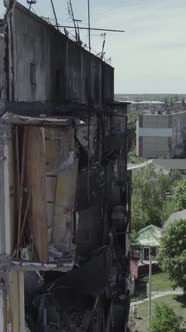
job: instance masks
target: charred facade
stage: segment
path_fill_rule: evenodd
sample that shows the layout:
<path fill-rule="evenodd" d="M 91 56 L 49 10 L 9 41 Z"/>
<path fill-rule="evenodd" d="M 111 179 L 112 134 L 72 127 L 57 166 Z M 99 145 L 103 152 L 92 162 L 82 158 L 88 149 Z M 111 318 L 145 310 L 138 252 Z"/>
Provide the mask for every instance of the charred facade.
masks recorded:
<path fill-rule="evenodd" d="M 0 309 L 0 330 L 16 332 L 64 331 L 111 332 L 127 331 L 127 325 L 129 306 L 129 247 L 128 240 L 130 228 L 130 176 L 127 172 L 128 137 L 127 120 L 127 103 L 114 103 L 114 69 L 97 57 L 90 53 L 46 22 L 32 13 L 15 1 L 10 1 L 5 17 L 0 23 L 0 110 L 1 114 L 0 129 L 1 140 L 0 173 L 1 186 L 0 193 L 1 266 Z"/>

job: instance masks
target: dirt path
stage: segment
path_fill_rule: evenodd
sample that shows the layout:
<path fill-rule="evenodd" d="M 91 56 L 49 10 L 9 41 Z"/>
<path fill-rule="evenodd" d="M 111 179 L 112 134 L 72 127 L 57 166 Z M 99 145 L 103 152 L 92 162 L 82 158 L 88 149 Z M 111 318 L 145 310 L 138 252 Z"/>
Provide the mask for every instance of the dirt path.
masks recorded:
<path fill-rule="evenodd" d="M 183 290 L 179 289 L 181 290 L 177 290 L 173 291 L 175 290 L 169 291 L 159 292 L 156 294 L 152 295 L 151 299 L 153 300 L 154 299 L 168 295 L 183 295 Z M 146 298 L 143 300 L 131 301 L 131 305 L 136 304 L 136 305 L 141 304 L 149 300 L 150 299 Z"/>

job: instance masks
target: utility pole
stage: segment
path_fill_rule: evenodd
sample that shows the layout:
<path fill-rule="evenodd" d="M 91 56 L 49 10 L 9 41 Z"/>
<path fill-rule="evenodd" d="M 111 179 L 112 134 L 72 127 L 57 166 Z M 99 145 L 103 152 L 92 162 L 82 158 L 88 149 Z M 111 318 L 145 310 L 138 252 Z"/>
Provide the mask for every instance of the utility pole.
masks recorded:
<path fill-rule="evenodd" d="M 152 260 L 151 251 L 151 247 L 149 247 L 149 296 L 148 311 L 148 320 L 149 326 L 150 328 L 151 312 L 151 283 L 152 281 L 151 282 L 152 277 L 151 279 L 152 273 Z"/>

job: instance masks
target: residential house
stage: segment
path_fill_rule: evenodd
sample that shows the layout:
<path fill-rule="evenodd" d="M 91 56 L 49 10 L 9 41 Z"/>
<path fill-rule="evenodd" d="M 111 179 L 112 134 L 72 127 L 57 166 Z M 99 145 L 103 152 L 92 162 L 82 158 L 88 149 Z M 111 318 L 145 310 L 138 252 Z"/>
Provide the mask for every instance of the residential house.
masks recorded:
<path fill-rule="evenodd" d="M 149 263 L 149 258 L 151 254 L 152 260 L 152 268 L 154 272 L 157 268 L 157 261 L 156 257 L 157 257 L 160 246 L 160 242 L 162 234 L 162 229 L 154 225 L 148 225 L 148 226 L 139 231 L 138 236 L 134 243 L 132 244 L 131 255 L 131 260 L 130 264 L 131 270 L 131 274 L 137 278 L 141 275 L 146 274 L 148 273 Z"/>

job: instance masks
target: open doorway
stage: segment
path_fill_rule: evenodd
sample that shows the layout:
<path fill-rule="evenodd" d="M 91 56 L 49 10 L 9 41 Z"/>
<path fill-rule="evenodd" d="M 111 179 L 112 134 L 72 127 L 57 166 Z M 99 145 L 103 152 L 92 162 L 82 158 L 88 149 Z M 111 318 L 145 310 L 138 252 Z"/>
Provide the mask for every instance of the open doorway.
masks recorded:
<path fill-rule="evenodd" d="M 150 250 L 150 248 L 148 247 L 144 247 L 143 250 L 143 259 L 145 260 L 149 260 Z"/>

